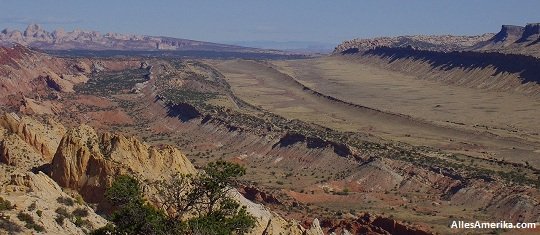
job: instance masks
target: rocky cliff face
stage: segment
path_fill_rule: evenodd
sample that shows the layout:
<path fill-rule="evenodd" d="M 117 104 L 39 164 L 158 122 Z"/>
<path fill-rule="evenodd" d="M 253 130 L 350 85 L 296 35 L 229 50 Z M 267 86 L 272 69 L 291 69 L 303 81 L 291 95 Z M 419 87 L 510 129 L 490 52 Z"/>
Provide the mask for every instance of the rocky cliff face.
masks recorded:
<path fill-rule="evenodd" d="M 46 31 L 40 26 L 35 24 L 31 24 L 22 32 L 17 30 L 5 29 L 0 32 L 0 44 L 18 43 L 20 44 L 47 50 L 66 50 L 70 49 L 89 50 L 201 50 L 224 51 L 253 52 L 264 52 L 265 50 L 229 45 L 174 38 L 153 36 L 133 35 L 113 33 L 107 33 L 103 34 L 96 31 L 86 31 L 77 29 L 68 33 L 62 29 L 57 29 L 51 32 Z"/>

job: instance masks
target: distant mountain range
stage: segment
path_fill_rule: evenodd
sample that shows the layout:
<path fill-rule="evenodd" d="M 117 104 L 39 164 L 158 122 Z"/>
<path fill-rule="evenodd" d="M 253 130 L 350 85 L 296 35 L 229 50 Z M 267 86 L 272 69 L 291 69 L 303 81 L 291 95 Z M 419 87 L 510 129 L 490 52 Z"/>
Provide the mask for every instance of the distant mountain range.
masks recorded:
<path fill-rule="evenodd" d="M 99 32 L 95 31 L 76 30 L 69 32 L 59 29 L 49 32 L 45 30 L 40 26 L 36 24 L 31 24 L 22 32 L 18 30 L 5 29 L 0 32 L 0 44 L 9 44 L 16 43 L 44 50 L 113 50 L 136 51 L 185 51 L 189 50 L 208 51 L 231 52 L 275 53 L 283 53 L 273 50 L 252 48 L 246 47 L 207 42 L 159 36 L 151 36 L 110 33 L 103 34 Z"/>

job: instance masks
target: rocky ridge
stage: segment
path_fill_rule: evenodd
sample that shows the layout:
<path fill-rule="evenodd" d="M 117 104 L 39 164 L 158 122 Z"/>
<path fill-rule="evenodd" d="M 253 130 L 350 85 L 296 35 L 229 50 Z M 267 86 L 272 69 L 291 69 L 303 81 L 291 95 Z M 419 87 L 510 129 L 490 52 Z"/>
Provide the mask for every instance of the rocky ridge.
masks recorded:
<path fill-rule="evenodd" d="M 463 51 L 445 52 L 422 50 L 408 48 L 378 47 L 378 48 L 359 53 L 346 54 L 345 58 L 354 58 L 355 61 L 364 63 L 373 64 L 388 69 L 405 73 L 411 75 L 455 85 L 479 89 L 516 92 L 534 96 L 540 95 L 540 78 L 538 74 L 540 59 L 531 56 L 512 54 L 505 54 L 497 52 L 473 51 Z"/>
<path fill-rule="evenodd" d="M 379 47 L 398 48 L 410 48 L 418 50 L 436 51 L 441 52 L 464 51 L 473 51 L 498 52 L 508 54 L 520 54 L 540 57 L 540 23 L 530 23 L 525 26 L 507 25 L 502 25 L 500 30 L 497 34 L 489 33 L 473 36 L 462 36 L 442 35 L 438 36 L 420 35 L 411 36 L 381 37 L 366 39 L 359 38 L 345 41 L 338 45 L 333 52 L 333 54 L 362 52 L 375 49 Z"/>
<path fill-rule="evenodd" d="M 338 45 L 333 52 L 335 54 L 354 50 L 359 51 L 365 51 L 379 47 L 410 47 L 423 50 L 444 51 L 450 51 L 463 50 L 483 41 L 490 39 L 494 35 L 490 33 L 480 35 L 472 36 L 435 35 L 419 35 L 409 36 L 387 37 L 380 37 L 369 39 L 365 39 L 359 38 L 345 41 Z"/>

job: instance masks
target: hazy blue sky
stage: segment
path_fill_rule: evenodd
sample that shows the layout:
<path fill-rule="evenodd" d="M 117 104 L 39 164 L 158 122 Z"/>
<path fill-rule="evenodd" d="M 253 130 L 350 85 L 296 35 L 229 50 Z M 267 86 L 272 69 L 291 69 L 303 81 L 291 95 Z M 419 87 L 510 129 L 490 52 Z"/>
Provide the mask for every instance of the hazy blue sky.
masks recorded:
<path fill-rule="evenodd" d="M 88 29 L 104 32 L 114 32 L 169 36 L 209 41 L 253 41 L 260 40 L 283 41 L 311 41 L 337 43 L 348 38 L 420 34 L 452 34 L 467 35 L 498 31 L 501 24 L 512 24 L 523 25 L 528 22 L 540 22 L 540 0 L 501 1 L 493 0 L 458 0 L 440 1 L 436 0 L 414 1 L 377 1 L 285 0 L 281 1 L 235 0 L 207 1 L 203 0 L 191 1 L 137 1 L 90 0 L 80 1 L 39 0 L 34 1 L 14 0 L 0 0 L 0 29 L 5 27 L 24 29 L 27 24 L 32 22 L 40 24 L 48 30 L 60 27 L 70 31 L 75 28 Z"/>

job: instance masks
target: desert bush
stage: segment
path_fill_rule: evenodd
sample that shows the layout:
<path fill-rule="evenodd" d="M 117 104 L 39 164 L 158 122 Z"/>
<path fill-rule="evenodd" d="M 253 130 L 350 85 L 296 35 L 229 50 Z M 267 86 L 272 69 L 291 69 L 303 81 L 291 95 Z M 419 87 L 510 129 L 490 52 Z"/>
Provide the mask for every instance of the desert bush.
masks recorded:
<path fill-rule="evenodd" d="M 75 199 L 77 203 L 77 204 L 82 205 L 84 204 L 84 201 L 81 195 L 76 195 Z"/>
<path fill-rule="evenodd" d="M 32 211 L 36 209 L 37 207 L 37 206 L 36 202 L 34 202 L 30 204 L 27 209 L 29 210 L 27 211 Z"/>
<path fill-rule="evenodd" d="M 77 227 L 81 227 L 85 226 L 87 227 L 91 225 L 90 221 L 77 216 L 73 222 Z"/>
<path fill-rule="evenodd" d="M 70 217 L 70 213 L 68 212 L 67 208 L 63 207 L 58 207 L 55 211 L 56 213 L 65 217 L 68 218 Z"/>
<path fill-rule="evenodd" d="M 13 208 L 13 207 L 12 203 L 8 200 L 4 199 L 5 198 L 0 197 L 0 211 L 8 210 L 12 210 Z"/>
<path fill-rule="evenodd" d="M 25 227 L 31 229 L 33 229 L 38 232 L 41 232 L 45 230 L 43 226 L 36 224 L 33 218 L 30 214 L 23 212 L 19 212 L 17 216 L 17 217 L 20 221 L 25 222 Z"/>
<path fill-rule="evenodd" d="M 13 222 L 9 220 L 9 218 L 4 217 L 0 216 L 0 231 L 7 232 L 7 234 L 18 234 L 22 232 L 22 227 Z"/>
<path fill-rule="evenodd" d="M 75 203 L 74 200 L 69 197 L 68 197 L 61 196 L 57 198 L 57 202 L 63 204 L 67 206 L 74 206 Z"/>
<path fill-rule="evenodd" d="M 335 194 L 340 195 L 348 195 L 350 191 L 348 188 L 344 188 L 343 190 L 335 193 Z"/>
<path fill-rule="evenodd" d="M 58 207 L 55 211 L 57 214 L 55 218 L 56 223 L 61 226 L 63 226 L 64 222 L 64 221 L 66 218 L 70 218 L 71 216 L 67 209 L 68 208 L 62 207 Z"/>
<path fill-rule="evenodd" d="M 72 212 L 72 214 L 73 216 L 78 217 L 87 217 L 89 214 L 88 210 L 85 208 L 78 208 L 76 209 Z"/>
<path fill-rule="evenodd" d="M 55 221 L 58 225 L 63 226 L 64 222 L 64 220 L 67 218 L 61 215 L 57 214 L 56 218 L 55 216 Z"/>
<path fill-rule="evenodd" d="M 228 193 L 236 183 L 236 178 L 245 174 L 245 169 L 239 165 L 222 161 L 216 161 L 208 164 L 200 174 L 194 175 L 174 175 L 171 180 L 163 181 L 157 184 L 160 197 L 164 200 L 157 208 L 147 203 L 143 198 L 140 183 L 134 178 L 126 175 L 117 177 L 110 188 L 106 192 L 106 197 L 116 209 L 111 215 L 110 220 L 115 226 L 108 225 L 95 231 L 91 234 L 243 234 L 251 230 L 255 224 L 255 219 L 246 210 L 230 197 Z"/>

